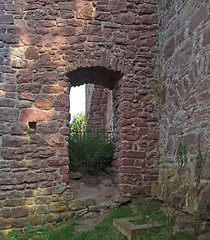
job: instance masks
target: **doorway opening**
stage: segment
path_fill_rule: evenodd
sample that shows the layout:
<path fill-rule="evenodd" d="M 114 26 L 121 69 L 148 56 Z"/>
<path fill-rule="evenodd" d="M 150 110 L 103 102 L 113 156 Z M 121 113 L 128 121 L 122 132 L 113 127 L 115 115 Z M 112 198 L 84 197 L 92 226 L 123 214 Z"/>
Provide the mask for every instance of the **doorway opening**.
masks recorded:
<path fill-rule="evenodd" d="M 113 133 L 113 122 L 112 91 L 99 85 L 91 84 L 87 84 L 79 87 L 73 87 L 73 92 L 71 88 L 72 95 L 70 95 L 72 121 L 70 123 L 69 150 L 70 169 L 75 171 L 79 170 L 94 175 L 107 172 L 107 168 L 109 167 L 112 160 L 114 150 Z"/>
<path fill-rule="evenodd" d="M 115 146 L 114 131 L 114 105 L 115 93 L 114 89 L 117 82 L 123 75 L 119 72 L 115 72 L 102 67 L 90 67 L 86 68 L 79 68 L 67 74 L 73 89 L 78 86 L 85 84 L 85 113 L 77 113 L 77 118 L 73 117 L 70 126 L 69 151 L 70 165 L 70 169 L 81 168 L 85 169 L 94 174 L 106 170 L 109 165 L 111 164 Z M 73 108 L 72 104 L 77 105 L 80 103 L 72 100 L 71 104 L 71 108 Z M 79 101 L 84 101 L 79 95 Z M 69 99 L 72 99 L 71 94 Z M 77 98 L 79 94 L 77 93 Z"/>

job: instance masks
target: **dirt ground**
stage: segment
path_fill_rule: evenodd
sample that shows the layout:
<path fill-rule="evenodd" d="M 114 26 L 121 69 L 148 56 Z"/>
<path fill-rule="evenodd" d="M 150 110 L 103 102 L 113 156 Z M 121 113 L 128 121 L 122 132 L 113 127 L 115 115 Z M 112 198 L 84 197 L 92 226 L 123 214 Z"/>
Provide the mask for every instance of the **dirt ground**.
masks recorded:
<path fill-rule="evenodd" d="M 80 218 L 78 221 L 78 225 L 76 227 L 76 231 L 78 232 L 82 232 L 93 229 L 97 224 L 101 222 L 107 217 L 109 213 L 105 213 L 103 214 L 99 214 L 95 216 L 84 219 L 85 218 Z"/>

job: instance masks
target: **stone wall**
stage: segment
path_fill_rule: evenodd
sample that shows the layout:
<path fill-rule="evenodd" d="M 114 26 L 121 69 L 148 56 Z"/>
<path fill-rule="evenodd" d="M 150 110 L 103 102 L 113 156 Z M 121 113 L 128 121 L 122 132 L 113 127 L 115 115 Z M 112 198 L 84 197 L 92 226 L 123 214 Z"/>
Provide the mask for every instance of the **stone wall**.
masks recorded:
<path fill-rule="evenodd" d="M 203 0 L 201 1 L 194 0 L 178 1 L 174 0 L 168 1 L 163 0 L 159 2 L 159 48 L 157 60 L 157 82 L 159 82 L 156 95 L 160 97 L 158 102 L 160 115 L 160 155 L 161 167 L 158 183 L 153 185 L 153 193 L 174 207 L 179 208 L 193 214 L 199 211 L 203 217 L 210 217 L 208 215 L 210 204 L 206 197 L 210 192 L 208 185 L 210 178 L 209 124 L 210 108 L 210 87 L 209 83 L 210 65 L 209 51 L 210 41 L 210 10 L 208 1 Z M 181 141 L 183 147 L 186 142 L 186 149 L 188 161 L 185 167 L 178 164 L 176 154 L 180 155 L 177 150 Z M 202 154 L 206 159 L 205 164 L 199 165 L 198 155 L 199 143 Z M 206 200 L 205 207 L 201 211 L 201 206 Z M 162 96 L 160 93 L 162 89 Z"/>
<path fill-rule="evenodd" d="M 101 127 L 109 131 L 113 131 L 113 107 L 112 90 L 110 90 L 101 86 L 96 85 L 92 84 L 87 84 L 86 89 L 86 125 L 90 127 L 91 125 L 93 128 L 97 128 Z"/>
<path fill-rule="evenodd" d="M 110 90 L 98 85 L 93 85 L 91 96 L 89 98 L 89 109 L 90 110 L 86 109 L 86 123 L 88 127 L 96 128 L 100 128 L 101 127 L 105 128 L 106 124 L 107 103 L 108 94 Z M 86 97 L 86 103 L 88 99 Z"/>
<path fill-rule="evenodd" d="M 113 90 L 114 119 L 115 157 L 113 165 L 114 178 L 117 182 L 122 193 L 136 193 L 149 191 L 151 182 L 157 178 L 158 148 L 158 123 L 153 94 L 155 61 L 156 55 L 157 29 L 156 0 L 142 0 L 138 1 L 122 0 L 81 1 L 53 0 L 1 0 L 0 7 L 0 157 L 0 230 L 22 227 L 29 224 L 38 225 L 69 217 L 69 205 L 72 200 L 71 191 L 67 186 L 69 179 L 68 139 L 69 127 L 69 97 L 70 81 L 73 87 L 86 83 L 98 84 Z"/>

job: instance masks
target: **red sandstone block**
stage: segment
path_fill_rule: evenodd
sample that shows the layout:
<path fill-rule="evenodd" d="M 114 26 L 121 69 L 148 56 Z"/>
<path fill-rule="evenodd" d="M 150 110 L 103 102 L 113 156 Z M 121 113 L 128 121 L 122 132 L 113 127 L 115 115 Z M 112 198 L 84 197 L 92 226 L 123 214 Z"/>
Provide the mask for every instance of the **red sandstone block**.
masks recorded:
<path fill-rule="evenodd" d="M 140 173 L 140 169 L 133 166 L 134 167 L 128 166 L 122 166 L 124 167 L 120 167 L 120 172 L 123 173 L 138 174 Z"/>
<path fill-rule="evenodd" d="M 15 218 L 25 217 L 28 216 L 29 212 L 29 210 L 25 207 L 17 207 L 15 208 L 11 208 L 11 215 Z"/>
<path fill-rule="evenodd" d="M 59 94 L 56 98 L 54 102 L 55 109 L 56 111 L 60 111 L 64 110 L 69 109 L 70 104 L 69 101 L 69 95 L 67 94 Z"/>
<path fill-rule="evenodd" d="M 26 134 L 28 129 L 26 124 L 22 123 L 14 123 L 16 124 L 12 124 L 11 130 L 11 134 L 14 135 L 24 135 Z"/>
<path fill-rule="evenodd" d="M 205 7 L 201 7 L 192 17 L 189 24 L 189 34 L 192 34 L 195 29 L 196 29 L 198 25 L 200 25 L 203 20 L 206 19 L 207 15 L 207 9 Z"/>
<path fill-rule="evenodd" d="M 37 20 L 37 25 L 35 26 L 42 27 L 52 27 L 56 25 L 56 21 L 52 20 L 39 20 L 38 22 Z"/>
<path fill-rule="evenodd" d="M 8 66 L 1 66 L 0 64 L 0 72 L 5 73 L 11 73 L 12 74 L 13 73 L 14 75 L 15 71 L 15 70 Z"/>
<path fill-rule="evenodd" d="M 145 167 L 145 161 L 143 160 L 135 160 L 135 166 L 143 168 Z"/>
<path fill-rule="evenodd" d="M 47 114 L 45 111 L 32 109 L 22 109 L 21 112 L 20 117 L 20 121 L 23 122 L 35 122 L 42 121 L 46 120 Z"/>
<path fill-rule="evenodd" d="M 48 147 L 50 148 L 44 148 L 38 149 L 38 154 L 37 152 L 38 157 L 43 158 L 47 158 L 55 155 L 55 149 Z"/>
<path fill-rule="evenodd" d="M 47 140 L 47 142 L 50 146 L 55 147 L 62 146 L 64 145 L 64 141 L 63 137 L 55 134 L 50 136 L 49 137 Z"/>
<path fill-rule="evenodd" d="M 145 193 L 145 190 L 143 191 L 141 186 L 132 186 L 130 194 L 131 193 L 133 195 L 135 195 L 141 193 Z"/>
<path fill-rule="evenodd" d="M 168 42 L 165 47 L 164 50 L 164 60 L 166 60 L 170 57 L 171 57 L 174 52 L 175 48 L 175 41 L 173 37 L 168 41 Z"/>
<path fill-rule="evenodd" d="M 157 42 L 157 36 L 158 34 L 156 30 L 152 30 L 154 31 L 150 31 L 140 32 L 140 34 L 139 38 L 142 39 L 150 40 L 152 36 Z M 140 41 L 139 43 L 141 47 L 142 43 L 142 42 Z"/>
<path fill-rule="evenodd" d="M 33 80 L 33 82 L 47 85 L 51 85 L 54 84 L 52 85 L 56 84 L 59 79 L 58 73 L 53 71 L 51 72 L 49 72 L 41 74 L 35 74 Z"/>
<path fill-rule="evenodd" d="M 13 107 L 14 105 L 14 100 L 5 98 L 1 98 L 0 101 L 0 107 Z"/>
<path fill-rule="evenodd" d="M 1 15 L 0 18 L 0 24 L 13 24 L 14 22 L 13 16 L 11 15 Z"/>
<path fill-rule="evenodd" d="M 65 159 L 61 159 L 61 157 L 50 157 L 47 161 L 48 166 L 54 166 L 58 167 L 62 165 L 66 165 L 69 164 L 69 160 L 67 158 Z"/>
<path fill-rule="evenodd" d="M 11 212 L 10 208 L 4 208 L 6 207 L 2 208 L 1 213 L 2 217 L 7 218 L 11 217 Z"/>
<path fill-rule="evenodd" d="M 138 14 L 141 15 L 152 14 L 157 12 L 157 7 L 153 5 L 147 4 L 144 4 L 140 5 L 140 6 L 138 10 Z"/>
<path fill-rule="evenodd" d="M 57 155 L 60 156 L 68 156 L 68 150 L 65 148 L 58 148 L 57 151 Z"/>
<path fill-rule="evenodd" d="M 34 106 L 37 108 L 44 110 L 50 110 L 53 106 L 53 97 L 48 95 L 38 95 L 36 98 Z"/>
<path fill-rule="evenodd" d="M 141 23 L 144 24 L 149 25 L 153 24 L 157 24 L 158 23 L 158 19 L 156 14 L 151 14 L 153 15 L 145 15 L 141 16 Z"/>
<path fill-rule="evenodd" d="M 52 36 L 58 36 L 59 38 L 62 42 L 62 44 L 68 43 L 67 42 L 67 41 L 63 36 L 69 37 L 70 36 L 74 36 L 75 32 L 75 28 L 71 26 L 66 26 L 68 27 L 57 27 L 52 30 Z M 58 44 L 60 44 L 59 41 Z"/>
<path fill-rule="evenodd" d="M 148 168 L 146 169 L 141 169 L 141 173 L 146 174 L 144 175 L 149 175 L 158 176 L 159 171 L 153 168 L 149 169 Z"/>
<path fill-rule="evenodd" d="M 40 84 L 34 84 L 28 83 L 30 84 L 18 84 L 17 88 L 17 92 L 20 93 L 39 93 L 40 90 L 42 85 Z"/>
<path fill-rule="evenodd" d="M 19 36 L 17 34 L 7 33 L 0 33 L 0 41 L 3 41 L 4 43 L 13 44 L 18 43 L 19 39 L 18 41 Z"/>
<path fill-rule="evenodd" d="M 20 147 L 25 144 L 27 144 L 28 140 L 27 138 L 23 137 L 16 136 L 4 135 L 2 138 L 2 147 Z"/>
<path fill-rule="evenodd" d="M 152 182 L 156 180 L 157 180 L 158 176 L 157 178 L 157 175 L 145 175 L 143 181 L 148 181 Z"/>
<path fill-rule="evenodd" d="M 32 72 L 31 72 L 27 70 L 20 70 L 18 75 L 17 76 L 17 83 L 31 83 L 33 78 L 33 76 Z"/>
<path fill-rule="evenodd" d="M 145 152 L 141 152 L 129 151 L 122 151 L 120 152 L 118 157 L 121 158 L 125 157 L 128 158 L 144 158 L 145 156 Z"/>
<path fill-rule="evenodd" d="M 53 94 L 62 93 L 64 91 L 63 87 L 57 86 L 47 86 L 43 88 L 43 93 L 51 94 L 52 92 Z"/>
<path fill-rule="evenodd" d="M 76 18 L 79 19 L 88 20 L 92 20 L 93 7 L 92 7 L 91 3 L 87 2 L 78 2 L 77 5 Z"/>
<path fill-rule="evenodd" d="M 25 58 L 31 60 L 35 60 L 39 58 L 38 50 L 34 47 L 30 47 L 26 49 L 25 54 Z"/>
<path fill-rule="evenodd" d="M 203 39 L 202 45 L 204 46 L 210 43 L 210 27 L 208 26 L 209 27 L 204 30 Z"/>
<path fill-rule="evenodd" d="M 127 10 L 127 1 L 125 0 L 117 0 L 116 1 L 112 1 L 109 3 L 110 7 L 111 14 L 112 13 L 117 13 L 126 12 Z"/>
<path fill-rule="evenodd" d="M 108 21 L 110 21 L 112 16 L 111 15 L 110 13 L 102 12 L 97 11 L 94 17 L 94 19 L 105 22 Z"/>
<path fill-rule="evenodd" d="M 0 90 L 2 90 L 6 92 L 16 92 L 16 86 L 14 85 L 9 84 L 11 85 L 0 85 Z"/>
<path fill-rule="evenodd" d="M 39 174 L 35 172 L 30 172 L 26 174 L 25 173 L 24 182 L 29 183 L 35 183 L 39 182 L 40 178 Z"/>
<path fill-rule="evenodd" d="M 122 184 L 119 186 L 120 191 L 122 194 L 131 193 L 132 195 L 132 185 L 128 185 Z"/>
<path fill-rule="evenodd" d="M 122 159 L 117 159 L 119 160 L 112 161 L 112 166 L 114 167 L 118 167 L 122 166 Z"/>
<path fill-rule="evenodd" d="M 59 171 L 61 175 L 68 174 L 69 172 L 69 166 L 67 165 L 65 166 L 63 166 L 59 168 Z"/>
<path fill-rule="evenodd" d="M 62 176 L 62 182 L 64 183 L 68 183 L 69 181 L 69 174 L 65 174 L 63 175 Z"/>
<path fill-rule="evenodd" d="M 19 60 L 13 60 L 11 63 L 11 67 L 21 69 L 27 68 L 28 64 L 28 62 L 27 61 L 22 59 L 17 59 Z"/>
<path fill-rule="evenodd" d="M 67 127 L 65 128 L 60 128 L 60 133 L 63 135 L 68 136 L 69 134 L 69 128 Z"/>

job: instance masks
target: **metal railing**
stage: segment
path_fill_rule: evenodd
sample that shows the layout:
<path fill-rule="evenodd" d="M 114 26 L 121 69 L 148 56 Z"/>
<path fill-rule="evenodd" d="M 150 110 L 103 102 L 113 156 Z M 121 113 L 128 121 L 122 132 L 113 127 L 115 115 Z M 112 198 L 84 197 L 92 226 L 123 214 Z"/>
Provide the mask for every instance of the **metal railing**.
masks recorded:
<path fill-rule="evenodd" d="M 113 151 L 113 132 L 103 129 L 99 128 L 94 128 L 96 129 L 90 128 L 92 129 L 80 130 L 71 130 L 69 137 L 69 147 L 70 169 L 81 169 L 86 170 L 91 172 L 95 172 L 104 171 L 109 165 L 112 159 Z"/>

